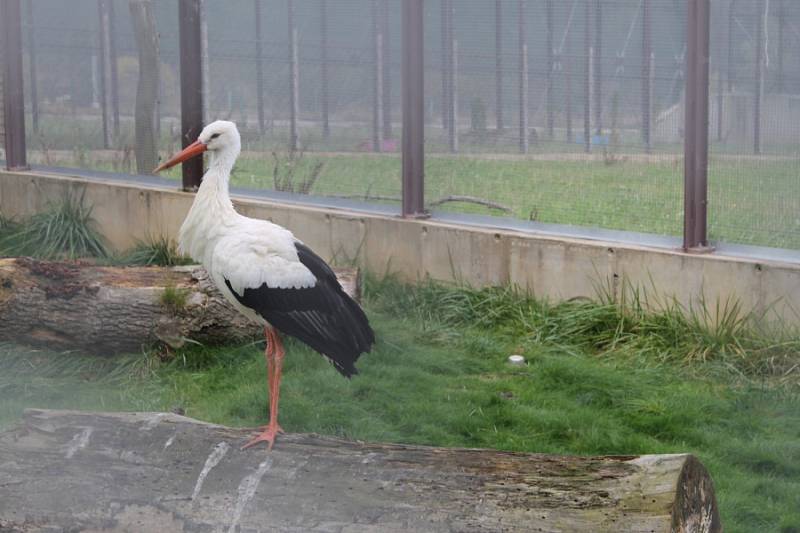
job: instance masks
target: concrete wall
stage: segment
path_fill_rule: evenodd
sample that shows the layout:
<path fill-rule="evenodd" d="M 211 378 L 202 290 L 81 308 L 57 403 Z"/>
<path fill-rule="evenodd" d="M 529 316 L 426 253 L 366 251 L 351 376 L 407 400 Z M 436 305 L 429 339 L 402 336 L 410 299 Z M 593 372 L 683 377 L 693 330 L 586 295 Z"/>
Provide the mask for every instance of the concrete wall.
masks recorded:
<path fill-rule="evenodd" d="M 234 199 L 239 211 L 248 216 L 268 219 L 287 227 L 322 256 L 341 263 L 356 262 L 377 275 L 392 271 L 410 282 L 428 277 L 439 280 L 460 280 L 475 285 L 517 284 L 540 296 L 555 300 L 594 296 L 597 282 L 619 291 L 626 282 L 646 289 L 649 297 L 675 297 L 685 305 L 702 297 L 711 303 L 738 297 L 746 309 L 767 310 L 795 323 L 800 323 L 800 263 L 721 254 L 691 255 L 676 250 L 538 234 L 529 232 L 465 226 L 434 220 L 407 220 L 388 215 L 317 207 L 239 196 Z M 124 249 L 149 235 L 175 236 L 194 196 L 163 185 L 140 185 L 96 178 L 76 178 L 38 173 L 0 173 L 0 209 L 4 214 L 23 217 L 46 209 L 48 202 L 57 201 L 69 192 L 84 194 L 104 234 L 115 248 Z"/>

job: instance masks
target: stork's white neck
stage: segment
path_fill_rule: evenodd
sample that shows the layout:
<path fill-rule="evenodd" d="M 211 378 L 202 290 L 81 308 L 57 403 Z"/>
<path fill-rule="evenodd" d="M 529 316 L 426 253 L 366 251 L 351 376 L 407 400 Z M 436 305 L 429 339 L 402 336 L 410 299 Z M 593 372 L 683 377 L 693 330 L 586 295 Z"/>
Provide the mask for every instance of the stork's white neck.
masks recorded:
<path fill-rule="evenodd" d="M 230 174 L 240 150 L 238 146 L 231 146 L 209 152 L 209 167 L 204 176 L 189 212 L 180 229 L 179 236 L 179 250 L 206 264 L 207 251 L 213 248 L 213 244 L 240 215 L 235 211 L 229 195 L 229 186 Z"/>

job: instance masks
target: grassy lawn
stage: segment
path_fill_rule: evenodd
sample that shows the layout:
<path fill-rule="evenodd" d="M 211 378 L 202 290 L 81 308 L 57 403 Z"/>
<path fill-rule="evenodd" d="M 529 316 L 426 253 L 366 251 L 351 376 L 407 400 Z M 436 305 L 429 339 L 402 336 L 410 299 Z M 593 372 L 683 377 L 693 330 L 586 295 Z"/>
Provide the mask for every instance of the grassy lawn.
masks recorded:
<path fill-rule="evenodd" d="M 370 282 L 365 289 L 365 306 L 379 338 L 376 348 L 358 363 L 362 374 L 347 382 L 320 357 L 298 343 L 289 342 L 282 392 L 281 423 L 289 432 L 309 431 L 356 439 L 569 454 L 630 454 L 688 452 L 696 453 L 713 474 L 726 532 L 800 531 L 800 416 L 797 341 L 759 339 L 742 325 L 712 327 L 668 314 L 647 317 L 626 314 L 611 304 L 579 302 L 550 306 L 501 289 L 478 291 L 434 286 L 411 289 L 392 282 Z M 165 362 L 152 354 L 110 359 L 0 346 L 0 424 L 10 424 L 24 407 L 157 410 L 183 408 L 188 416 L 223 424 L 253 426 L 265 422 L 267 399 L 262 345 L 253 344 L 239 347 L 186 349 Z M 504 362 L 510 353 L 524 353 L 529 364 L 512 368 Z"/>
<path fill-rule="evenodd" d="M 562 161 L 557 154 L 547 160 L 532 158 L 525 159 L 499 154 L 493 157 L 429 155 L 426 162 L 426 198 L 429 203 L 453 195 L 470 196 L 498 203 L 509 208 L 509 213 L 465 202 L 446 203 L 439 208 L 454 211 L 508 216 L 529 220 L 669 235 L 682 235 L 683 162 L 680 157 L 666 154 L 653 161 L 645 162 L 635 155 L 607 164 L 601 159 L 576 160 L 564 152 Z M 709 170 L 709 231 L 712 239 L 739 243 L 800 249 L 800 164 L 798 159 L 746 159 L 728 155 L 713 158 Z M 321 195 L 333 195 L 399 203 L 401 162 L 397 154 L 377 156 L 365 154 L 309 154 L 297 165 L 296 176 L 303 178 L 318 161 L 325 164 L 311 193 Z M 248 148 L 265 153 L 263 157 L 242 156 L 231 180 L 234 186 L 273 189 L 271 146 L 259 144 Z M 114 170 L 113 162 L 93 160 L 92 152 L 78 151 L 67 159 L 51 159 L 50 164 Z M 178 179 L 179 168 L 164 174 Z"/>

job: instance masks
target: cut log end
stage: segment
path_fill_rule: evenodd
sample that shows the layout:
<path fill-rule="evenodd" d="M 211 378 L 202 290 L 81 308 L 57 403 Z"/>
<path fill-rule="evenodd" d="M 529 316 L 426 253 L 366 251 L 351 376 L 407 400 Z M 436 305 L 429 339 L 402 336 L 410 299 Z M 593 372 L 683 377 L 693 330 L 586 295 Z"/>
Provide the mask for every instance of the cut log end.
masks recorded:
<path fill-rule="evenodd" d="M 713 532 L 722 531 L 721 521 L 716 500 L 713 482 L 707 470 L 698 459 L 689 454 L 680 472 L 678 479 L 672 517 L 672 532 L 677 533 L 704 532 Z"/>
<path fill-rule="evenodd" d="M 365 444 L 312 435 L 282 434 L 271 453 L 263 449 L 239 449 L 251 431 L 208 424 L 169 413 L 90 413 L 28 409 L 22 425 L 0 435 L 0 524 L 25 531 L 76 530 L 126 530 L 173 531 L 260 531 L 266 526 L 276 531 L 548 531 L 717 533 L 722 530 L 710 477 L 697 458 L 683 454 L 616 457 L 577 457 L 389 444 Z"/>

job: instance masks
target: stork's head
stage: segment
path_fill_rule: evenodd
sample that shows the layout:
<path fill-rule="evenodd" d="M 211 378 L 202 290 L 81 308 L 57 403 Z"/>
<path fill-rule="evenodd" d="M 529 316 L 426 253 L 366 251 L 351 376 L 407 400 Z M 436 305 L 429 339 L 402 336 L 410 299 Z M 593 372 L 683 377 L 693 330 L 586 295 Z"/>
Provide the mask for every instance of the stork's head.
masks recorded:
<path fill-rule="evenodd" d="M 157 167 L 153 172 L 156 173 L 172 167 L 204 152 L 209 151 L 217 155 L 224 153 L 230 154 L 234 159 L 238 156 L 241 145 L 240 135 L 234 122 L 219 120 L 207 125 L 201 132 L 196 141 L 168 160 Z"/>

